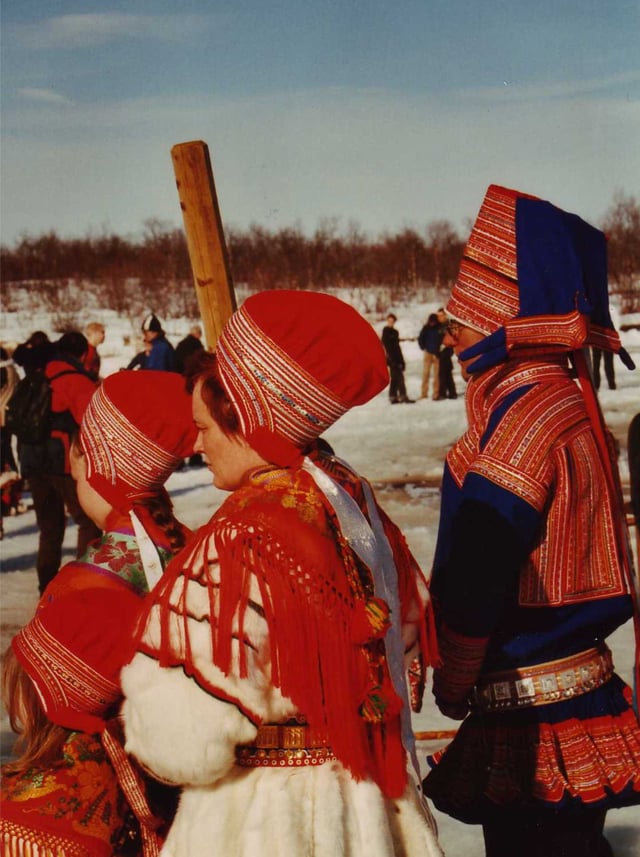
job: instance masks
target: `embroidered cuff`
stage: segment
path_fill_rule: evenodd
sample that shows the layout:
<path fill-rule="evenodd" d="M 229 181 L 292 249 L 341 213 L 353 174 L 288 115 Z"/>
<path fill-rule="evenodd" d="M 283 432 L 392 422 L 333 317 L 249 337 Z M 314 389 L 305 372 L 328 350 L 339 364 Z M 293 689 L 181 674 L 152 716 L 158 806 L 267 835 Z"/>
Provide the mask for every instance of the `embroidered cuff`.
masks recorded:
<path fill-rule="evenodd" d="M 433 693 L 438 702 L 455 703 L 467 700 L 475 684 L 483 663 L 489 637 L 470 637 L 457 633 L 443 624 L 439 633 L 439 647 L 442 666 L 434 670 Z"/>

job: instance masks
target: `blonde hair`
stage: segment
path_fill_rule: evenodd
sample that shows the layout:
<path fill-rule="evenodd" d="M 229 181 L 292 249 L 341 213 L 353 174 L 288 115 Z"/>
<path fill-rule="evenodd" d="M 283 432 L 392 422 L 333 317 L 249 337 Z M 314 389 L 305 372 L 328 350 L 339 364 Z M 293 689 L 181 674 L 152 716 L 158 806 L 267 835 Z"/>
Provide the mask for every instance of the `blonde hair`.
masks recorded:
<path fill-rule="evenodd" d="M 105 327 L 102 323 L 93 321 L 87 324 L 86 329 L 86 333 L 88 334 L 96 332 L 105 333 Z"/>
<path fill-rule="evenodd" d="M 19 758 L 2 766 L 3 775 L 12 775 L 24 773 L 34 767 L 47 767 L 60 758 L 63 745 L 69 737 L 71 730 L 53 723 L 47 718 L 33 683 L 25 670 L 18 660 L 13 649 L 10 645 L 3 657 L 1 684 L 4 704 L 8 714 L 11 728 L 18 736 L 14 746 L 14 753 Z"/>

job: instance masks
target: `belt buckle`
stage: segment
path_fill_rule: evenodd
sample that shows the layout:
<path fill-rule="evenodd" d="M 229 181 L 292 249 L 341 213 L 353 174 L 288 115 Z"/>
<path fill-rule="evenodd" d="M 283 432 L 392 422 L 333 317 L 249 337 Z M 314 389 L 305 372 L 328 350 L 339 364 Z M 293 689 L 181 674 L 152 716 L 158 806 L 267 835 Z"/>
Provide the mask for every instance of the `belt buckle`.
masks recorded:
<path fill-rule="evenodd" d="M 304 748 L 306 743 L 306 728 L 303 726 L 286 726 L 283 730 L 283 738 L 282 745 L 284 749 L 297 749 Z"/>

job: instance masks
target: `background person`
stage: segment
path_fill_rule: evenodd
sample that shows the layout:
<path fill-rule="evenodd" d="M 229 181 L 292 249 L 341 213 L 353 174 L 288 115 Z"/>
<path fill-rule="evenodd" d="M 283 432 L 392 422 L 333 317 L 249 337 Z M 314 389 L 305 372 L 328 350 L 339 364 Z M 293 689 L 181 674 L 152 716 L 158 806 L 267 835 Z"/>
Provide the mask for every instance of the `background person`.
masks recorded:
<path fill-rule="evenodd" d="M 178 369 L 183 374 L 188 372 L 190 360 L 204 348 L 202 341 L 202 330 L 199 325 L 195 325 L 190 328 L 189 334 L 177 344 L 175 351 Z"/>
<path fill-rule="evenodd" d="M 78 501 L 75 483 L 71 476 L 69 455 L 72 438 L 79 428 L 84 411 L 96 388 L 96 383 L 85 371 L 82 364 L 87 348 L 87 339 L 78 331 L 71 331 L 62 335 L 52 351 L 45 345 L 47 361 L 41 369 L 30 367 L 29 371 L 43 371 L 50 380 L 52 419 L 47 439 L 41 444 L 18 443 L 18 454 L 22 478 L 28 480 L 39 532 L 36 566 L 40 595 L 60 568 L 68 512 L 78 526 L 76 556 L 81 558 L 91 541 L 100 536 L 100 530 L 84 511 Z"/>
<path fill-rule="evenodd" d="M 450 344 L 444 341 L 444 337 L 447 329 L 447 316 L 444 309 L 440 308 L 437 312 L 437 317 L 441 332 L 442 342 L 439 353 L 438 372 L 438 400 L 451 399 L 457 398 L 457 393 L 453 373 L 453 349 Z"/>
<path fill-rule="evenodd" d="M 101 359 L 97 347 L 103 343 L 105 339 L 105 327 L 102 323 L 93 321 L 89 323 L 86 328 L 85 333 L 88 344 L 87 351 L 83 363 L 85 369 L 92 378 L 97 381 L 100 379 L 100 373 Z"/>
<path fill-rule="evenodd" d="M 42 369 L 51 358 L 56 348 L 55 344 L 51 342 L 45 332 L 39 330 L 33 332 L 25 342 L 19 344 L 14 351 L 13 358 L 14 363 L 22 368 L 26 374 L 33 370 Z"/>
<path fill-rule="evenodd" d="M 161 780 L 182 785 L 180 805 L 164 849 L 172 857 L 201 857 L 223 852 L 228 857 L 253 857 L 258 854 L 370 857 L 440 855 L 429 813 L 407 774 L 406 746 L 412 743 L 404 664 L 420 651 L 427 659 L 425 583 L 400 533 L 379 508 L 366 482 L 317 443 L 318 435 L 351 407 L 365 402 L 385 388 L 388 378 L 383 351 L 374 330 L 353 308 L 326 294 L 287 291 L 250 296 L 224 328 L 215 355 L 204 354 L 194 380 L 193 413 L 198 435 L 195 449 L 206 454 L 216 487 L 232 493 L 174 563 L 148 600 L 146 621 L 135 658 L 122 672 L 127 749 Z"/>
<path fill-rule="evenodd" d="M 8 351 L 4 346 L 0 346 L 0 468 L 1 472 L 11 471 L 17 474 L 18 468 L 12 446 L 12 435 L 4 430 L 6 406 L 19 381 L 19 376 L 15 364 Z"/>
<path fill-rule="evenodd" d="M 167 339 L 160 321 L 154 314 L 150 314 L 144 320 L 141 327 L 145 342 L 150 345 L 150 349 L 140 368 L 151 370 L 170 371 L 178 372 L 178 366 L 173 346 Z"/>
<path fill-rule="evenodd" d="M 189 373 L 191 363 L 204 348 L 202 341 L 202 330 L 199 325 L 194 325 L 184 339 L 180 341 L 176 347 L 176 358 L 179 371 L 184 375 Z M 187 464 L 192 467 L 200 467 L 204 466 L 204 462 L 200 453 L 193 453 L 188 459 Z"/>
<path fill-rule="evenodd" d="M 422 327 L 418 339 L 419 346 L 424 353 L 423 362 L 423 369 L 421 387 L 421 398 L 429 398 L 429 380 L 433 376 L 432 389 L 432 400 L 437 400 L 439 396 L 439 355 L 444 334 L 436 313 L 431 313 L 428 318 L 426 324 Z"/>
<path fill-rule="evenodd" d="M 381 339 L 386 355 L 386 360 L 389 371 L 389 399 L 391 404 L 400 403 L 407 403 L 411 401 L 407 396 L 404 376 L 405 362 L 400 343 L 399 334 L 395 327 L 397 319 L 394 313 L 389 313 L 381 335 Z"/>
<path fill-rule="evenodd" d="M 151 342 L 143 341 L 143 346 L 141 350 L 137 352 L 129 363 L 125 368 L 128 370 L 138 370 L 146 368 L 146 364 L 151 350 Z"/>

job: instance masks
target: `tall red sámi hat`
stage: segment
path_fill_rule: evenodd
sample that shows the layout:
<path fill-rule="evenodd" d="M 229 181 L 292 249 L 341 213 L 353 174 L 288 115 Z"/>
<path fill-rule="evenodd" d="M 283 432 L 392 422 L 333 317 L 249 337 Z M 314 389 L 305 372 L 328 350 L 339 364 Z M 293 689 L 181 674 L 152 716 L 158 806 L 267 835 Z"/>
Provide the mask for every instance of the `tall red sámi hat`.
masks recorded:
<path fill-rule="evenodd" d="M 87 459 L 87 479 L 94 489 L 117 509 L 127 512 L 136 500 L 158 492 L 171 474 L 193 450 L 196 432 L 192 417 L 191 396 L 187 393 L 184 378 L 178 373 L 150 370 L 125 370 L 106 377 L 90 401 L 81 424 L 80 441 Z"/>
<path fill-rule="evenodd" d="M 239 416 L 242 433 L 254 449 L 270 462 L 286 466 L 296 460 L 303 449 L 353 406 L 364 404 L 388 385 L 388 373 L 383 348 L 373 328 L 354 308 L 335 297 L 321 293 L 286 290 L 261 292 L 248 298 L 226 324 L 217 345 L 216 355 L 221 381 Z"/>

